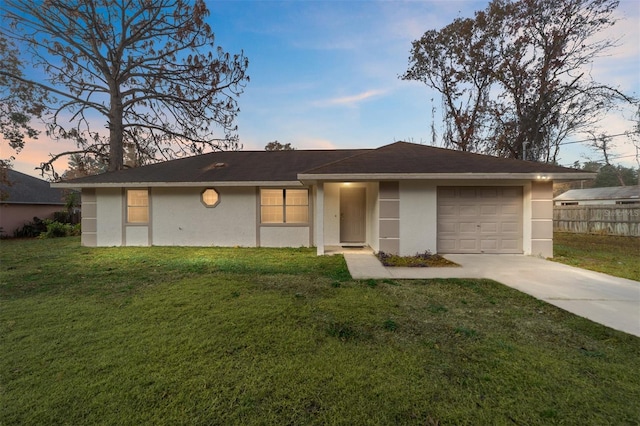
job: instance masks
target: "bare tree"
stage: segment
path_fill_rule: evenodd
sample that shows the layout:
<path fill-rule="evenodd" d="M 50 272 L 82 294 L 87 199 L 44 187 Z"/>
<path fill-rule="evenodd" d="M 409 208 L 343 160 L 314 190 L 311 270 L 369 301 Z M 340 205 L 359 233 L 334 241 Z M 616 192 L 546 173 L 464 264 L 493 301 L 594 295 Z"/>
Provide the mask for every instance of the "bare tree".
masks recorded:
<path fill-rule="evenodd" d="M 598 151 L 602 153 L 604 159 L 604 163 L 603 168 L 607 167 L 611 169 L 615 175 L 620 186 L 626 186 L 622 175 L 620 172 L 620 168 L 617 169 L 611 164 L 609 156 L 610 150 L 614 148 L 613 144 L 610 137 L 608 135 L 604 134 L 597 135 L 591 132 L 592 144 L 593 148 Z"/>
<path fill-rule="evenodd" d="M 637 185 L 640 185 L 640 104 L 636 110 L 634 118 L 634 123 L 633 130 L 628 135 L 629 139 L 634 146 L 635 150 L 635 160 L 638 166 L 638 178 Z"/>
<path fill-rule="evenodd" d="M 51 170 L 54 161 L 63 156 L 74 154 L 89 155 L 107 164 L 110 171 L 124 168 L 124 145 L 135 145 L 136 163 L 143 164 L 211 150 L 237 148 L 235 118 L 238 112 L 237 99 L 249 79 L 245 72 L 249 62 L 242 54 L 230 55 L 214 44 L 214 34 L 205 20 L 209 13 L 204 0 L 170 0 L 47 0 L 43 3 L 26 0 L 5 0 L 0 10 L 10 25 L 3 25 L 3 34 L 28 49 L 32 66 L 45 72 L 46 78 L 38 79 L 33 75 L 24 76 L 3 68 L 0 76 L 40 88 L 62 100 L 53 105 L 47 132 L 50 137 L 74 140 L 78 149 L 54 154 L 41 166 L 43 170 Z M 108 135 L 100 130 L 100 124 L 108 129 Z"/>
<path fill-rule="evenodd" d="M 477 12 L 473 19 L 458 20 L 438 31 L 427 31 L 423 38 L 414 42 L 409 70 L 402 78 L 422 81 L 442 94 L 444 100 L 446 127 L 455 129 L 456 136 L 447 141 L 464 150 L 472 149 L 507 157 L 555 162 L 561 142 L 571 135 L 588 131 L 618 102 L 635 102 L 611 86 L 595 83 L 586 71 L 594 59 L 615 45 L 615 40 L 597 39 L 600 32 L 616 23 L 613 13 L 618 4 L 618 0 L 523 0 L 517 1 L 493 0 L 485 11 Z"/>
<path fill-rule="evenodd" d="M 484 11 L 477 15 L 478 22 L 471 19 L 457 19 L 440 31 L 429 30 L 418 40 L 413 42 L 410 67 L 401 79 L 420 81 L 439 92 L 443 100 L 443 113 L 445 117 L 444 141 L 447 146 L 451 146 L 463 151 L 479 151 L 485 128 L 488 97 L 491 85 L 492 39 L 489 32 L 478 31 L 478 25 L 488 25 Z"/>

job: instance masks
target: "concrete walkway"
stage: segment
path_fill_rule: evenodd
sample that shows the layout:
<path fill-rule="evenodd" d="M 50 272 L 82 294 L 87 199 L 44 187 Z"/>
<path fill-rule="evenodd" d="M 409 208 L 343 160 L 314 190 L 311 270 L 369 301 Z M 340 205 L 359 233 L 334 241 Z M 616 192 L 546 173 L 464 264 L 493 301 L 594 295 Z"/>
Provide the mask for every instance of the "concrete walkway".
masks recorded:
<path fill-rule="evenodd" d="M 515 255 L 447 255 L 446 258 L 462 266 L 461 267 L 443 268 L 420 268 L 384 267 L 372 253 L 343 253 L 353 279 L 375 278 L 380 279 L 485 278 L 494 280 L 540 299 L 575 314 L 615 329 L 640 337 L 640 282 L 611 276 L 565 265 L 555 262 L 529 256 Z"/>

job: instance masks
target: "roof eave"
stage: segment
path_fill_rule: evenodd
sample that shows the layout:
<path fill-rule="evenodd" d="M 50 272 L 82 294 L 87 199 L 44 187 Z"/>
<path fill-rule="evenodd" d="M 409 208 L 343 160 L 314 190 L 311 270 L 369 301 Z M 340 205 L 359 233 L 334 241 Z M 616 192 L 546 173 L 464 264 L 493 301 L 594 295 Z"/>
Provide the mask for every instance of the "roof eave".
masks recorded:
<path fill-rule="evenodd" d="M 327 174 L 305 173 L 299 174 L 298 178 L 302 181 L 359 181 L 382 180 L 486 180 L 490 179 L 511 180 L 561 181 L 595 179 L 596 173 L 578 172 L 558 172 L 550 173 L 540 172 L 538 173 L 345 173 Z"/>
<path fill-rule="evenodd" d="M 83 183 L 63 182 L 51 183 L 51 187 L 58 188 L 70 188 L 74 189 L 93 188 L 130 188 L 153 187 L 202 187 L 206 186 L 227 187 L 253 187 L 258 186 L 262 187 L 273 186 L 302 186 L 301 181 L 202 181 L 200 182 L 125 182 Z"/>
<path fill-rule="evenodd" d="M 0 201 L 0 205 L 28 205 L 51 206 L 63 206 L 66 204 L 65 203 L 61 201 L 57 202 L 51 202 L 25 201 L 21 201 L 3 200 L 5 201 Z"/>

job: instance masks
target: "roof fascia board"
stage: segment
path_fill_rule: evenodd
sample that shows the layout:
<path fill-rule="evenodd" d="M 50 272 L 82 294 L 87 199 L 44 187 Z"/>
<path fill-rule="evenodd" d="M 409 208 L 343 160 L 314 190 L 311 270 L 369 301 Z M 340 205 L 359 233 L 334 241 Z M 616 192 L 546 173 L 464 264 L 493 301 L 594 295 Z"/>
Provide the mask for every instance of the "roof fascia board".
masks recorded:
<path fill-rule="evenodd" d="M 301 181 L 324 181 L 385 180 L 440 180 L 444 179 L 453 180 L 485 180 L 489 179 L 512 180 L 535 180 L 539 181 L 550 180 L 571 180 L 594 179 L 597 173 L 547 173 L 541 172 L 539 173 L 382 173 L 352 174 L 348 173 L 340 174 L 299 174 L 298 177 Z"/>
<path fill-rule="evenodd" d="M 300 181 L 231 181 L 227 182 L 223 181 L 204 181 L 202 182 L 130 182 L 116 183 L 112 182 L 104 183 L 67 183 L 63 182 L 51 183 L 51 187 L 56 188 L 128 188 L 151 187 L 202 187 L 206 186 L 227 187 L 263 187 L 304 186 Z"/>
<path fill-rule="evenodd" d="M 0 205 L 28 205 L 49 206 L 63 206 L 66 204 L 63 202 L 37 202 L 21 201 L 17 201 L 5 200 L 0 202 Z"/>

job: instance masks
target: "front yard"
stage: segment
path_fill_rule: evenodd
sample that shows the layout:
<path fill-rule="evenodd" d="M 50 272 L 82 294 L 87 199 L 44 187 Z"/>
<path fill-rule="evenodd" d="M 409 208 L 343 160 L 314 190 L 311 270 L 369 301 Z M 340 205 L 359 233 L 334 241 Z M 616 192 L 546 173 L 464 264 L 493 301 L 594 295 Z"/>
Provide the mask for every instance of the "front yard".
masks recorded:
<path fill-rule="evenodd" d="M 82 248 L 77 237 L 53 240 L 1 241 L 0 250 L 0 424 L 166 424 L 211 425 L 250 424 L 580 424 L 637 424 L 640 420 L 640 372 L 640 339 L 582 319 L 497 283 L 485 280 L 351 281 L 342 257 L 317 257 L 308 249 L 138 248 Z"/>

